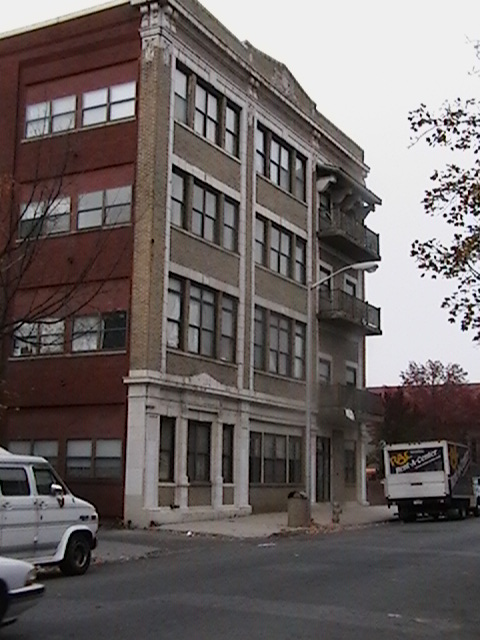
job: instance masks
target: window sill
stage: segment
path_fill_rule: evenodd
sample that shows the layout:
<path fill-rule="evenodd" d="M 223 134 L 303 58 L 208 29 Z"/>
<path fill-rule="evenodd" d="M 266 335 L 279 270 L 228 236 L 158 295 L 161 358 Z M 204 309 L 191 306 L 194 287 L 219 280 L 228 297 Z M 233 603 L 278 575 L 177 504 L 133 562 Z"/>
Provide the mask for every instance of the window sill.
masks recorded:
<path fill-rule="evenodd" d="M 277 189 L 282 193 L 288 196 L 298 203 L 302 205 L 306 208 L 308 206 L 307 201 L 299 199 L 298 197 L 289 191 L 282 187 L 260 172 L 256 171 L 256 175 L 260 178 L 264 180 L 267 184 L 271 185 Z"/>
<path fill-rule="evenodd" d="M 28 138 L 22 138 L 21 144 L 29 144 L 33 142 L 37 142 L 49 139 L 55 139 L 66 135 L 103 128 L 136 121 L 136 116 L 110 121 L 106 121 L 101 123 L 85 126 L 77 127 L 61 131 Z"/>
<path fill-rule="evenodd" d="M 66 352 L 51 354 L 40 354 L 24 356 L 10 356 L 8 359 L 9 362 L 20 362 L 42 360 L 46 359 L 71 358 L 76 358 L 84 356 L 90 357 L 102 355 L 105 356 L 122 355 L 126 355 L 127 351 L 126 349 L 120 349 L 118 350 L 102 350 L 83 352 Z"/>
<path fill-rule="evenodd" d="M 193 353 L 172 347 L 167 346 L 167 352 L 174 354 L 180 355 L 202 361 L 220 365 L 234 369 L 236 369 L 238 365 L 234 362 L 227 361 L 213 358 L 199 354 Z"/>
<path fill-rule="evenodd" d="M 182 128 L 195 136 L 196 138 L 205 142 L 214 149 L 220 152 L 230 159 L 237 162 L 241 166 L 241 161 L 239 157 L 232 154 L 227 151 L 222 147 L 217 144 L 212 142 L 205 137 L 196 132 L 196 131 L 185 123 L 175 119 L 174 122 Z"/>
<path fill-rule="evenodd" d="M 117 225 L 101 226 L 91 227 L 83 229 L 78 229 L 74 228 L 69 230 L 56 233 L 49 233 L 40 235 L 37 237 L 26 237 L 24 238 L 20 237 L 16 239 L 16 244 L 19 245 L 25 242 L 32 242 L 43 241 L 58 238 L 63 238 L 72 236 L 78 234 L 82 235 L 91 232 L 107 231 L 112 232 L 113 230 L 132 227 L 132 221 L 126 223 L 122 223 Z"/>
<path fill-rule="evenodd" d="M 286 376 L 272 372 L 256 368 L 254 368 L 254 373 L 262 374 L 270 377 L 274 379 L 302 384 L 305 384 L 305 377 L 301 378 L 295 378 L 290 376 Z"/>

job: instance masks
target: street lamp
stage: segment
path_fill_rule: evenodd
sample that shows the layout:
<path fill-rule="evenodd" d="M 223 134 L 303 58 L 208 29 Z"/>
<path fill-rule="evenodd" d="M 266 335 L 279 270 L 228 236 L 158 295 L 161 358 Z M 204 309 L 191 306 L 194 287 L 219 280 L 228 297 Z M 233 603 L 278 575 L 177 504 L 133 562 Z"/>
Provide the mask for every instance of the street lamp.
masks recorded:
<path fill-rule="evenodd" d="M 346 265 L 339 269 L 315 282 L 307 282 L 307 311 L 306 342 L 306 391 L 305 408 L 306 414 L 305 437 L 305 490 L 310 508 L 312 494 L 311 461 L 311 414 L 313 382 L 312 377 L 312 351 L 314 342 L 313 339 L 313 329 L 316 325 L 317 320 L 312 321 L 313 292 L 319 287 L 332 279 L 341 273 L 350 270 L 373 272 L 378 268 L 378 262 L 374 261 L 366 261 Z"/>

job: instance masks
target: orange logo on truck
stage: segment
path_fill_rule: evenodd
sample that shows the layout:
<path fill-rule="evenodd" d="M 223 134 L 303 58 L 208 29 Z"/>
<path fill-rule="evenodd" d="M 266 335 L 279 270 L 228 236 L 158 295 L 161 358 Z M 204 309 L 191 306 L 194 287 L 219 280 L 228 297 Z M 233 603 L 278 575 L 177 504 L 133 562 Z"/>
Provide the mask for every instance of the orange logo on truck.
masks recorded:
<path fill-rule="evenodd" d="M 410 459 L 410 453 L 408 450 L 403 452 L 398 452 L 394 454 L 390 453 L 390 463 L 392 467 L 400 467 L 408 463 Z"/>

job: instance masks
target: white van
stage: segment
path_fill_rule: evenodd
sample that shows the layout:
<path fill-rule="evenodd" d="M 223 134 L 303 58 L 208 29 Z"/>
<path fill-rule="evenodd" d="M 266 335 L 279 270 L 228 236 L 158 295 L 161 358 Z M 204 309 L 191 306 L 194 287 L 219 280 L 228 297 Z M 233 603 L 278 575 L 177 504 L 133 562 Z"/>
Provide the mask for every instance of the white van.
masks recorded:
<path fill-rule="evenodd" d="M 87 502 L 74 496 L 44 458 L 12 454 L 4 449 L 0 449 L 0 555 L 26 559 L 36 565 L 58 565 L 65 575 L 79 575 L 85 573 L 89 566 L 91 558 L 91 551 L 96 547 L 96 536 L 98 528 L 98 515 L 95 508 Z"/>

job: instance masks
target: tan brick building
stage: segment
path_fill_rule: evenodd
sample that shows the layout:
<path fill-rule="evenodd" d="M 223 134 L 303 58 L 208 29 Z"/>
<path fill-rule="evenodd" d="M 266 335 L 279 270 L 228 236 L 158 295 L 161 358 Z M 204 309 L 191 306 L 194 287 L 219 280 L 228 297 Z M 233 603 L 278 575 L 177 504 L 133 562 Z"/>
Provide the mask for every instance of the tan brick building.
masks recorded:
<path fill-rule="evenodd" d="M 129 24 L 137 22 L 138 69 L 135 118 L 136 152 L 132 222 L 133 248 L 127 355 L 128 375 L 118 370 L 126 385 L 126 434 L 121 441 L 124 453 L 124 519 L 140 525 L 192 518 L 221 517 L 253 511 L 285 509 L 289 491 L 305 486 L 305 450 L 310 451 L 312 501 L 365 501 L 365 423 L 380 410 L 365 388 L 365 336 L 381 334 L 379 310 L 364 301 L 364 272 L 346 269 L 350 264 L 380 259 L 378 236 L 365 226 L 365 218 L 381 200 L 364 186 L 368 171 L 361 148 L 321 115 L 285 66 L 234 36 L 195 0 L 127 0 L 88 14 L 87 23 L 108 22 L 108 15 L 121 15 Z M 305 443 L 307 312 L 307 285 L 340 271 L 314 292 L 312 363 L 315 402 L 310 446 Z"/>

